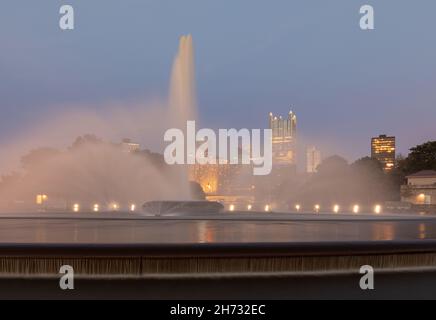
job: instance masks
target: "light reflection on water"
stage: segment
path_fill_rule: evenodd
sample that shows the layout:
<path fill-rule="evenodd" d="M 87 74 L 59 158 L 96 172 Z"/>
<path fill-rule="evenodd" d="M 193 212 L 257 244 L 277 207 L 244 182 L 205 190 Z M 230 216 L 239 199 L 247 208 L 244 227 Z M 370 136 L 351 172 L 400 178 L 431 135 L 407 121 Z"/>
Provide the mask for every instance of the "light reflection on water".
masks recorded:
<path fill-rule="evenodd" d="M 396 220 L 361 220 L 357 221 L 347 220 L 292 220 L 269 221 L 257 220 L 156 220 L 138 219 L 132 220 L 100 219 L 14 219 L 0 219 L 0 243 L 140 243 L 199 243 L 272 242 L 372 241 L 415 240 L 436 239 L 436 219 Z"/>
<path fill-rule="evenodd" d="M 200 221 L 198 224 L 199 243 L 210 243 L 214 242 L 215 237 L 214 236 L 214 231 L 213 229 L 208 222 L 204 221 Z"/>
<path fill-rule="evenodd" d="M 425 224 L 421 223 L 419 226 L 419 238 L 422 239 L 426 239 L 427 235 L 426 233 L 426 229 L 427 229 Z"/>
<path fill-rule="evenodd" d="M 373 240 L 378 241 L 390 241 L 395 239 L 395 229 L 393 225 L 388 223 L 379 223 L 381 224 L 374 225 L 373 228 Z"/>

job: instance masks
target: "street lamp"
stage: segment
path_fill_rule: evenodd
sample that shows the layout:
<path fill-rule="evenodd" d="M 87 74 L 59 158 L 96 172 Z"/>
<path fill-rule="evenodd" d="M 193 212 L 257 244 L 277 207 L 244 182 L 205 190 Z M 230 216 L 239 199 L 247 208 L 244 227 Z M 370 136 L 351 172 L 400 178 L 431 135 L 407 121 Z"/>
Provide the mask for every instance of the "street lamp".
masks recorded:
<path fill-rule="evenodd" d="M 359 205 L 354 205 L 353 208 L 353 213 L 358 214 L 360 210 L 360 209 Z"/>
<path fill-rule="evenodd" d="M 380 205 L 376 205 L 374 208 L 374 213 L 376 214 L 380 214 L 382 211 L 382 206 Z"/>

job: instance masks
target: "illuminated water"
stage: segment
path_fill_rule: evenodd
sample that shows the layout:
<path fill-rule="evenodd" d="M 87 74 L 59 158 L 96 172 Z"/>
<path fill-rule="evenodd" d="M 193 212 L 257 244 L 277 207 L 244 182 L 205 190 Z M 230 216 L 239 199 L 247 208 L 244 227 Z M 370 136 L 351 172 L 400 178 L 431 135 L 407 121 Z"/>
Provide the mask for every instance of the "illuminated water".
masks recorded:
<path fill-rule="evenodd" d="M 321 242 L 386 241 L 408 241 L 436 239 L 436 218 L 385 216 L 371 217 L 359 216 L 326 216 L 312 215 L 305 217 L 301 215 L 282 215 L 284 214 L 225 216 L 218 218 L 205 217 L 199 218 L 169 218 L 159 219 L 126 214 L 46 214 L 40 215 L 0 216 L 0 243 L 95 243 L 99 244 L 114 243 L 150 244 L 155 243 L 178 244 L 203 243 L 248 243 Z"/>
<path fill-rule="evenodd" d="M 170 111 L 176 125 L 180 128 L 185 128 L 187 120 L 196 120 L 197 114 L 195 80 L 194 52 L 192 35 L 190 35 L 180 37 L 179 50 L 174 60 L 171 77 L 169 103 L 170 103 Z"/>

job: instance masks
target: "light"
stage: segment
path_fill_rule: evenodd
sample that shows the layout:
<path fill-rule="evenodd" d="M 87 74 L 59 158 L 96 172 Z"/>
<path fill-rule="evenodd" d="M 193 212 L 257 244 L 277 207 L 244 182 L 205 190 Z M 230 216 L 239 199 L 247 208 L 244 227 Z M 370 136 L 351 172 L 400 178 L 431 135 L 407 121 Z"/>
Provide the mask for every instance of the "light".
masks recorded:
<path fill-rule="evenodd" d="M 334 205 L 333 210 L 334 213 L 339 213 L 340 209 L 340 206 L 338 205 Z"/>
<path fill-rule="evenodd" d="M 113 203 L 110 205 L 110 209 L 114 211 L 117 211 L 119 209 L 119 205 L 117 203 Z"/>
<path fill-rule="evenodd" d="M 264 208 L 265 212 L 269 212 L 270 210 L 270 205 L 268 204 L 264 206 L 266 207 Z"/>
<path fill-rule="evenodd" d="M 250 211 L 252 210 L 252 205 L 250 204 L 248 205 L 247 206 L 247 210 Z"/>
<path fill-rule="evenodd" d="M 79 212 L 80 210 L 80 205 L 76 203 L 76 204 L 73 205 L 73 212 Z"/>
<path fill-rule="evenodd" d="M 36 198 L 36 204 L 41 205 L 43 201 L 42 199 L 42 195 L 37 195 Z"/>
<path fill-rule="evenodd" d="M 375 205 L 374 209 L 374 213 L 376 214 L 380 214 L 382 211 L 382 206 L 380 205 Z"/>
<path fill-rule="evenodd" d="M 360 209 L 359 205 L 354 205 L 353 208 L 353 213 L 357 214 L 358 212 L 359 214 Z"/>
<path fill-rule="evenodd" d="M 295 208 L 298 213 L 301 209 L 301 205 L 297 204 L 295 207 Z"/>
<path fill-rule="evenodd" d="M 93 211 L 95 212 L 99 212 L 100 207 L 99 204 L 94 204 L 93 207 Z"/>
<path fill-rule="evenodd" d="M 418 196 L 418 202 L 423 203 L 425 203 L 426 196 L 425 194 L 421 194 L 419 195 Z"/>
<path fill-rule="evenodd" d="M 38 194 L 36 197 L 36 204 L 41 205 L 48 200 L 48 196 L 44 194 Z"/>
<path fill-rule="evenodd" d="M 235 209 L 235 205 L 231 204 L 229 207 L 229 211 L 233 212 Z"/>
<path fill-rule="evenodd" d="M 315 212 L 318 213 L 319 213 L 320 209 L 320 204 L 319 206 L 318 204 L 314 206 Z"/>
<path fill-rule="evenodd" d="M 136 205 L 135 204 L 131 204 L 130 209 L 131 212 L 134 212 L 136 209 Z"/>

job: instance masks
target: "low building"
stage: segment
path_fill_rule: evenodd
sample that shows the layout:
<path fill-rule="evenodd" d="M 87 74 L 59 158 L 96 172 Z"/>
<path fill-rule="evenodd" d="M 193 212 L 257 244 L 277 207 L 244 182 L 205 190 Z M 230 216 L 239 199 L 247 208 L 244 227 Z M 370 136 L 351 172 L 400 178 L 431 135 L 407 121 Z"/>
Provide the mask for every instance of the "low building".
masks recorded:
<path fill-rule="evenodd" d="M 131 153 L 140 151 L 140 145 L 137 143 L 132 142 L 132 140 L 130 139 L 123 139 L 121 146 L 124 152 L 126 152 Z"/>
<path fill-rule="evenodd" d="M 414 205 L 419 205 L 436 206 L 436 171 L 428 170 L 423 171 L 407 176 L 407 185 L 403 185 L 401 189 L 402 201 L 410 203 Z"/>

